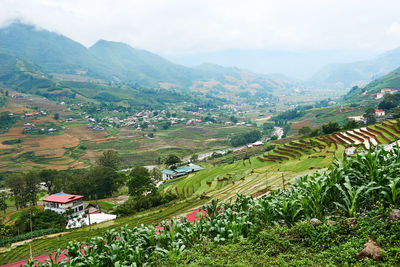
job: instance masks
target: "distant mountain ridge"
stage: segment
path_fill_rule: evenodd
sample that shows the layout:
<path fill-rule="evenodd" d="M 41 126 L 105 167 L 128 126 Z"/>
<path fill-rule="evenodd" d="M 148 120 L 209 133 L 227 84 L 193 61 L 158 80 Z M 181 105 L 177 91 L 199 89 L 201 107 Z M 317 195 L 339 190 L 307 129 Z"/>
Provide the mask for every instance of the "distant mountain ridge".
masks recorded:
<path fill-rule="evenodd" d="M 376 99 L 376 94 L 382 90 L 380 89 L 388 88 L 400 91 L 400 67 L 391 72 L 371 82 L 365 87 L 360 87 L 354 86 L 344 97 L 344 99 L 351 102 L 358 102 L 364 100 L 369 100 Z"/>
<path fill-rule="evenodd" d="M 308 85 L 319 87 L 328 87 L 342 89 L 349 88 L 357 84 L 367 83 L 388 73 L 400 66 L 400 47 L 384 53 L 370 60 L 356 62 L 345 64 L 329 64 L 312 76 L 307 82 Z"/>
<path fill-rule="evenodd" d="M 141 86 L 159 87 L 163 88 L 185 90 L 191 89 L 196 90 L 200 87 L 205 90 L 209 89 L 210 84 L 216 84 L 216 90 L 241 90 L 248 87 L 258 90 L 288 89 L 292 87 L 292 80 L 281 77 L 275 81 L 273 76 L 261 75 L 238 69 L 222 72 L 223 67 L 211 69 L 203 68 L 191 68 L 173 63 L 153 53 L 144 50 L 136 49 L 123 43 L 101 40 L 88 48 L 62 35 L 42 29 L 37 29 L 33 26 L 19 23 L 14 23 L 0 30 L 0 51 L 28 61 L 37 66 L 44 72 L 51 74 L 63 74 L 69 79 L 69 75 L 77 75 L 81 77 L 89 77 L 103 80 L 109 82 L 137 84 Z"/>

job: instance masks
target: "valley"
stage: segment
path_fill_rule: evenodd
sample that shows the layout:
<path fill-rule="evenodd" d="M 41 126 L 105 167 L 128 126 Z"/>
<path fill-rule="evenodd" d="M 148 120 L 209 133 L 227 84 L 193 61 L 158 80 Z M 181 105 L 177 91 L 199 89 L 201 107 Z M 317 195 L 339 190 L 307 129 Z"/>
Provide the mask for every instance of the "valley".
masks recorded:
<path fill-rule="evenodd" d="M 247 69 L 204 62 L 189 66 L 177 64 L 157 54 L 132 45 L 132 39 L 77 41 L 56 31 L 17 21 L 10 21 L 0 27 L 0 265 L 11 266 L 141 266 L 261 266 L 278 265 L 301 266 L 394 266 L 399 264 L 400 178 L 400 49 L 396 48 L 361 61 L 342 63 L 328 62 L 311 76 L 297 79 L 278 73 L 258 73 Z M 308 66 L 324 60 L 311 57 L 331 57 L 344 51 L 288 52 L 274 54 L 282 56 L 282 65 L 294 64 L 288 73 L 309 73 Z M 254 64 L 274 64 L 260 61 L 268 55 L 254 48 Z M 373 244 L 381 254 L 365 256 L 363 245 Z M 293 58 L 304 58 L 309 54 L 310 62 L 297 63 Z M 190 51 L 182 49 L 182 57 L 191 58 Z M 296 70 L 301 64 L 304 70 Z"/>

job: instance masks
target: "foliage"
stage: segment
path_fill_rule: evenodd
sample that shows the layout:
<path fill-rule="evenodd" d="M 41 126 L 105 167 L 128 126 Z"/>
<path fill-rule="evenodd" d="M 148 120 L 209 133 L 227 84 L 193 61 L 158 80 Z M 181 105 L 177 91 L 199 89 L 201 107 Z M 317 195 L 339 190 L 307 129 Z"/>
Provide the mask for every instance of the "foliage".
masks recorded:
<path fill-rule="evenodd" d="M 169 166 L 171 166 L 181 162 L 181 160 L 177 155 L 173 154 L 169 154 L 165 160 L 164 161 L 165 164 Z"/>
<path fill-rule="evenodd" d="M 361 127 L 360 126 L 360 123 L 354 120 L 349 120 L 343 125 L 342 129 L 343 127 L 343 130 L 351 130 L 357 128 Z"/>
<path fill-rule="evenodd" d="M 50 229 L 51 228 L 64 229 L 66 225 L 66 220 L 63 215 L 61 215 L 53 211 L 49 210 L 40 210 L 36 208 L 31 208 L 31 210 L 23 211 L 20 217 L 16 220 L 14 225 L 18 233 L 26 233 L 30 232 L 30 217 L 31 215 L 32 221 L 32 230 Z"/>
<path fill-rule="evenodd" d="M 293 110 L 288 110 L 277 115 L 271 118 L 271 120 L 275 121 L 282 120 L 292 120 L 301 117 L 305 115 L 305 113 L 303 110 L 295 109 L 291 109 Z"/>
<path fill-rule="evenodd" d="M 3 210 L 5 215 L 6 211 L 6 210 L 8 206 L 7 204 L 7 200 L 9 196 L 8 195 L 6 192 L 0 192 L 0 210 Z"/>
<path fill-rule="evenodd" d="M 269 232 L 276 227 L 279 231 L 278 252 L 290 250 L 293 240 L 299 240 L 303 246 L 308 246 L 314 254 L 322 248 L 330 255 L 339 254 L 328 261 L 330 265 L 356 264 L 355 254 L 371 236 L 384 246 L 389 249 L 385 257 L 392 263 L 399 263 L 395 256 L 398 252 L 398 248 L 393 250 L 393 244 L 399 246 L 399 223 L 389 224 L 387 218 L 370 220 L 380 214 L 387 214 L 386 208 L 391 209 L 394 199 L 396 207 L 400 204 L 397 197 L 393 198 L 379 192 L 397 192 L 397 179 L 400 174 L 400 147 L 394 147 L 392 151 L 385 151 L 382 146 L 375 149 L 341 160 L 336 160 L 328 172 L 317 172 L 311 175 L 301 177 L 284 190 L 279 189 L 271 192 L 258 199 L 247 196 L 239 195 L 233 203 L 220 203 L 215 199 L 201 208 L 206 215 L 200 215 L 200 220 L 192 224 L 183 218 L 162 223 L 158 226 L 142 226 L 131 229 L 122 228 L 120 232 L 111 229 L 102 237 L 93 238 L 84 243 L 72 242 L 68 245 L 68 262 L 64 261 L 60 264 L 66 266 L 85 265 L 108 266 L 137 264 L 142 265 L 154 262 L 173 261 L 187 249 L 204 241 L 210 241 L 218 245 L 231 244 L 249 238 L 258 238 L 260 231 Z M 303 221 L 311 218 L 319 218 L 324 221 L 330 218 L 337 218 L 338 223 L 331 227 L 328 222 L 316 227 Z M 321 254 L 315 260 L 322 265 L 325 254 Z M 352 225 L 351 220 L 358 220 L 356 230 Z M 341 217 L 357 217 L 350 220 Z M 296 264 L 311 263 L 295 261 Z M 354 234 L 356 239 L 348 236 Z M 345 245 L 340 245 L 343 240 Z"/>
<path fill-rule="evenodd" d="M 1 247 L 17 242 L 29 239 L 31 238 L 31 233 L 29 232 L 26 233 L 17 235 L 15 235 L 2 239 L 0 239 L 0 247 Z M 64 228 L 50 228 L 46 229 L 43 229 L 32 231 L 32 236 L 33 238 L 51 234 L 53 234 L 61 232 L 65 230 Z"/>
<path fill-rule="evenodd" d="M 311 134 L 312 129 L 308 126 L 304 126 L 302 127 L 298 130 L 299 131 L 297 132 L 305 137 L 309 136 L 310 132 Z"/>
<path fill-rule="evenodd" d="M 234 135 L 230 140 L 231 145 L 235 147 L 241 146 L 246 144 L 255 142 L 261 139 L 261 132 L 257 130 L 253 130 L 251 131 L 246 133 L 242 133 Z"/>
<path fill-rule="evenodd" d="M 131 171 L 128 176 L 128 180 L 127 185 L 129 190 L 129 194 L 132 196 L 137 196 L 142 194 L 147 191 L 151 191 L 154 190 L 154 186 L 151 179 L 149 171 L 144 167 L 140 166 L 136 166 Z"/>
<path fill-rule="evenodd" d="M 17 120 L 17 118 L 13 116 L 12 115 L 11 117 L 9 112 L 1 112 L 0 115 L 0 132 L 1 132 L 11 127 Z"/>
<path fill-rule="evenodd" d="M 16 209 L 25 207 L 29 202 L 32 205 L 36 205 L 37 201 L 37 195 L 39 191 L 39 187 L 38 185 L 40 180 L 39 179 L 38 173 L 34 171 L 23 173 L 12 173 L 7 176 L 5 180 L 5 185 L 10 188 L 12 194 L 15 201 Z"/>
<path fill-rule="evenodd" d="M 177 199 L 177 196 L 169 192 L 165 194 L 161 195 L 158 191 L 154 191 L 149 194 L 145 195 L 139 195 L 127 201 L 120 205 L 116 208 L 114 213 L 120 216 L 126 216 L 131 215 L 135 213 L 165 204 Z"/>
<path fill-rule="evenodd" d="M 20 138 L 16 139 L 8 140 L 6 140 L 2 142 L 2 144 L 7 145 L 11 145 L 18 144 L 22 143 L 22 139 Z"/>
<path fill-rule="evenodd" d="M 331 134 L 340 130 L 341 129 L 338 123 L 336 122 L 329 122 L 326 124 L 322 125 L 321 129 L 324 134 Z"/>
<path fill-rule="evenodd" d="M 116 170 L 117 170 L 122 160 L 122 159 L 118 152 L 116 151 L 110 150 L 106 150 L 108 151 L 104 151 L 101 157 L 97 160 L 97 164 L 100 166 L 108 167 L 113 169 Z"/>
<path fill-rule="evenodd" d="M 61 180 L 66 178 L 69 180 L 62 186 L 67 190 L 60 190 L 75 194 L 82 195 L 89 199 L 98 199 L 112 196 L 112 195 L 122 184 L 124 179 L 123 174 L 119 174 L 113 169 L 109 167 L 101 166 L 98 166 L 91 168 L 83 173 L 74 175 L 68 179 L 67 177 L 60 177 Z"/>
<path fill-rule="evenodd" d="M 363 115 L 363 116 L 366 121 L 367 125 L 374 124 L 376 122 L 375 113 L 374 109 L 372 108 L 368 108 Z"/>

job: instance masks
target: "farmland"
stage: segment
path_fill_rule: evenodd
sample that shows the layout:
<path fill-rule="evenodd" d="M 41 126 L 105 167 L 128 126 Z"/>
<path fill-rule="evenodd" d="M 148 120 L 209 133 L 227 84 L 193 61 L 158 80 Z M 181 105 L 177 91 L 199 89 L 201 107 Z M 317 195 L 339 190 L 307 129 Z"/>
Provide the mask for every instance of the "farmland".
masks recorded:
<path fill-rule="evenodd" d="M 118 151 L 122 155 L 124 168 L 136 165 L 151 165 L 156 164 L 169 153 L 175 153 L 181 157 L 189 156 L 196 153 L 229 147 L 227 140 L 231 134 L 245 132 L 250 130 L 245 126 L 205 125 L 193 125 L 189 126 L 178 124 L 166 129 L 161 129 L 154 133 L 155 138 L 149 138 L 144 135 L 149 133 L 130 127 L 123 127 L 119 128 L 103 127 L 95 130 L 84 117 L 64 104 L 55 103 L 44 98 L 30 95 L 23 95 L 23 97 L 12 97 L 0 108 L 0 112 L 10 112 L 18 120 L 6 131 L 0 135 L 0 173 L 44 168 L 62 170 L 70 168 L 85 168 L 93 165 L 98 157 L 104 150 L 111 149 Z M 44 112 L 29 118 L 23 115 L 29 113 L 37 113 L 38 109 Z M 56 113 L 59 117 L 57 121 L 54 117 Z M 50 128 L 56 131 L 48 132 Z"/>
<path fill-rule="evenodd" d="M 143 223 L 155 223 L 173 216 L 186 214 L 212 198 L 217 198 L 228 203 L 234 201 L 237 193 L 249 195 L 258 196 L 272 190 L 284 187 L 296 177 L 311 173 L 317 170 L 324 171 L 330 166 L 335 156 L 340 159 L 344 158 L 345 150 L 354 147 L 356 152 L 362 152 L 365 148 L 359 140 L 364 140 L 364 145 L 368 142 L 371 148 L 380 143 L 385 144 L 393 141 L 400 136 L 400 132 L 397 125 L 397 121 L 393 120 L 376 124 L 367 128 L 362 128 L 351 131 L 337 133 L 319 138 L 308 138 L 277 144 L 274 149 L 248 158 L 243 158 L 243 151 L 238 151 L 227 155 L 219 160 L 230 160 L 234 163 L 226 164 L 220 164 L 216 161 L 205 164 L 205 170 L 176 179 L 168 181 L 159 188 L 164 191 L 170 191 L 179 195 L 180 199 L 173 203 L 128 217 L 118 219 L 111 223 L 105 223 L 90 227 L 85 227 L 60 236 L 34 240 L 35 255 L 39 255 L 53 251 L 60 247 L 66 247 L 68 241 L 75 240 L 83 241 L 88 237 L 100 235 L 106 229 L 112 228 L 116 229 L 126 224 L 131 227 Z M 0 254 L 0 264 L 24 258 L 29 254 L 27 244 L 16 247 L 12 247 Z M 247 154 L 252 150 L 248 149 Z"/>

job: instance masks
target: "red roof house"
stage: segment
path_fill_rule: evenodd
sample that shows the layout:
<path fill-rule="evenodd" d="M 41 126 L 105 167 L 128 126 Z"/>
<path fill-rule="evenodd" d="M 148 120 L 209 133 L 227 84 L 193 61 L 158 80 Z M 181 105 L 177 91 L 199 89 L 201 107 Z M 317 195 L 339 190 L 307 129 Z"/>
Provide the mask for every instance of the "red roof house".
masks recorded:
<path fill-rule="evenodd" d="M 72 209 L 74 214 L 77 213 L 84 213 L 83 200 L 84 197 L 79 195 L 75 195 L 67 194 L 62 192 L 60 193 L 54 194 L 46 197 L 42 200 L 45 202 L 44 207 L 44 209 L 48 209 L 54 211 L 58 213 L 63 213 L 69 209 Z"/>

